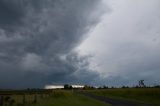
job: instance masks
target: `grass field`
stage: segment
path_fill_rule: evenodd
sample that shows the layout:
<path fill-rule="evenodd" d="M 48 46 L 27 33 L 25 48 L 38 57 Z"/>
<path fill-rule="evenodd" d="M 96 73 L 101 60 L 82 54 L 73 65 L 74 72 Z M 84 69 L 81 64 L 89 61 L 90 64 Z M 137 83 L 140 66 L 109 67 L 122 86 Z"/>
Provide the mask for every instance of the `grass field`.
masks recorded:
<path fill-rule="evenodd" d="M 3 92 L 5 91 L 0 92 L 1 95 L 8 94 L 5 96 L 4 97 L 4 106 L 9 106 L 9 104 L 11 100 L 14 100 L 14 103 L 11 105 L 10 106 L 111 106 L 103 102 L 90 98 L 78 93 L 74 92 L 71 91 L 73 90 L 54 90 L 52 91 L 47 91 L 39 92 L 35 91 L 31 92 L 25 91 L 12 91 Z M 160 88 L 127 88 L 123 89 L 105 89 L 87 90 L 82 90 L 83 92 L 87 92 L 92 93 L 96 95 L 107 96 L 107 97 L 123 99 L 128 100 L 137 101 L 152 104 L 160 105 Z M 6 98 L 9 97 L 8 102 L 6 102 Z M 7 95 L 9 94 L 11 94 L 11 95 Z"/>
<path fill-rule="evenodd" d="M 160 105 L 160 88 L 137 88 L 139 89 L 135 88 L 127 88 L 125 89 L 113 89 L 97 90 L 90 90 L 86 91 L 97 95 L 105 96 L 113 98 L 116 98 L 129 100 L 142 102 L 147 103 L 153 104 Z"/>
<path fill-rule="evenodd" d="M 18 91 L 14 92 L 5 92 L 5 95 L 6 94 L 10 94 L 12 95 L 8 95 L 4 96 L 4 106 L 109 106 L 111 106 L 103 102 L 93 99 L 77 93 L 72 92 L 72 90 L 53 90 L 52 92 L 45 94 L 46 93 L 37 94 L 36 92 L 28 93 L 25 91 L 21 91 L 19 95 Z M 14 101 L 15 102 L 11 105 L 10 104 L 10 103 L 13 99 Z M 4 94 L 4 92 L 1 92 L 1 95 Z"/>
<path fill-rule="evenodd" d="M 111 106 L 109 105 L 108 105 L 105 103 L 90 98 L 76 93 L 72 93 L 71 91 L 54 91 L 50 98 L 46 99 L 45 99 L 41 101 L 36 104 L 30 105 L 33 106 Z"/>

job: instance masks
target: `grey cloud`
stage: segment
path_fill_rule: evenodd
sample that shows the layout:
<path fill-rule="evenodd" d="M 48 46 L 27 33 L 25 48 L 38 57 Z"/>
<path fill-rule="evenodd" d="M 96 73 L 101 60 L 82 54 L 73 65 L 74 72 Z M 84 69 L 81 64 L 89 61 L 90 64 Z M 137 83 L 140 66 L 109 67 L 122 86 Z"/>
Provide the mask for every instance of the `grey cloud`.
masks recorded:
<path fill-rule="evenodd" d="M 21 23 L 21 18 L 26 14 L 22 11 L 23 9 L 23 8 L 20 3 L 20 0 L 16 0 L 12 1 L 8 0 L 0 0 L 0 14 L 1 12 L 0 17 L 0 27 L 3 28 L 8 29 L 8 30 L 12 28 L 10 28 L 13 24 L 13 28 L 16 24 L 17 25 Z"/>
<path fill-rule="evenodd" d="M 61 82 L 67 83 L 71 82 L 75 79 L 80 79 L 76 81 L 83 82 L 82 76 L 85 72 L 89 80 L 83 81 L 89 84 L 93 77 L 98 73 L 91 73 L 88 68 L 89 62 L 87 62 L 86 58 L 83 58 L 73 51 L 76 46 L 81 42 L 84 34 L 99 21 L 99 16 L 95 16 L 92 20 L 94 12 L 100 12 L 102 11 L 96 8 L 101 5 L 101 1 L 93 0 L 72 0 L 68 1 L 62 0 L 15 0 L 11 1 L 7 0 L 0 0 L 0 11 L 2 16 L 0 16 L 0 79 L 1 87 L 15 88 L 30 87 L 41 87 L 48 83 Z M 82 68 L 80 71 L 80 65 Z M 74 74 L 78 72 L 78 75 Z"/>
<path fill-rule="evenodd" d="M 138 1 L 139 0 L 131 1 L 126 0 L 122 1 L 118 1 L 110 0 L 110 6 L 112 9 L 112 13 L 105 15 L 94 31 L 90 33 L 91 36 L 82 44 L 80 48 L 82 52 L 95 54 L 94 57 L 94 61 L 91 61 L 91 64 L 98 64 L 97 67 L 102 77 L 97 79 L 97 83 L 104 85 L 103 84 L 105 83 L 112 86 L 117 85 L 117 86 L 126 85 L 136 85 L 138 82 L 138 80 L 144 79 L 147 85 L 153 85 L 155 82 L 160 85 L 160 76 L 159 78 L 160 69 L 159 65 L 160 61 L 160 53 L 159 55 L 160 50 L 159 46 L 160 42 L 160 33 L 159 29 L 160 25 L 160 14 L 158 10 L 160 7 L 160 1 L 156 0 L 152 1 L 144 1 L 146 0 Z"/>

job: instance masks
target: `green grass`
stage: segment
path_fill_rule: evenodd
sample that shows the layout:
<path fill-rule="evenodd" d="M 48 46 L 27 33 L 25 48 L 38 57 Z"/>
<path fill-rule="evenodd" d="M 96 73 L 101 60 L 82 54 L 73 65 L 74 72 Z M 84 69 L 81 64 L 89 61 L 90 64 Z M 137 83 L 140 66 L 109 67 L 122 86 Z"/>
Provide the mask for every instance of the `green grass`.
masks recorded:
<path fill-rule="evenodd" d="M 5 95 L 4 98 L 4 106 L 9 106 L 9 105 L 13 99 L 14 100 L 14 104 L 13 102 L 12 106 L 112 106 L 103 102 L 87 97 L 81 94 L 75 93 L 70 90 L 56 90 L 45 93 L 47 92 L 41 93 L 37 93 L 37 91 L 33 92 L 21 91 L 1 91 L 0 94 Z M 36 98 L 36 103 L 35 101 Z"/>
<path fill-rule="evenodd" d="M 81 94 L 73 93 L 70 91 L 54 91 L 50 98 L 42 100 L 36 104 L 30 105 L 33 106 L 109 106 L 111 105 L 107 105 L 106 103 L 90 98 L 82 95 Z"/>
<path fill-rule="evenodd" d="M 136 89 L 132 88 L 133 89 L 114 89 L 98 90 L 88 90 L 87 92 L 93 93 L 97 95 L 105 96 L 113 98 L 116 98 L 129 100 L 141 102 L 152 104 L 160 105 L 160 89 L 158 88 L 140 88 Z"/>

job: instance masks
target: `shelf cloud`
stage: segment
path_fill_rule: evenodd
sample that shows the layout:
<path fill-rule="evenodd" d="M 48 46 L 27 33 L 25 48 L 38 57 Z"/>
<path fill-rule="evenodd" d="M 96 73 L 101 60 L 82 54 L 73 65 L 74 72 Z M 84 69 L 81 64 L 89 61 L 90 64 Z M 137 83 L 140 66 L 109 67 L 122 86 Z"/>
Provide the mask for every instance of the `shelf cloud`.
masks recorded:
<path fill-rule="evenodd" d="M 85 37 L 87 32 L 98 23 L 100 19 L 100 15 L 104 12 L 100 7 L 103 3 L 101 1 L 93 0 L 68 0 L 70 1 L 62 0 L 11 0 L 0 0 L 0 64 L 0 87 L 5 88 L 12 88 L 38 87 L 42 87 L 47 84 L 56 83 L 70 83 L 74 82 L 81 83 L 89 83 L 92 78 L 98 74 L 96 73 L 91 73 L 88 65 L 89 61 L 88 60 L 89 56 L 81 56 L 73 49 L 77 46 L 82 42 Z M 84 79 L 80 78 L 83 77 Z"/>

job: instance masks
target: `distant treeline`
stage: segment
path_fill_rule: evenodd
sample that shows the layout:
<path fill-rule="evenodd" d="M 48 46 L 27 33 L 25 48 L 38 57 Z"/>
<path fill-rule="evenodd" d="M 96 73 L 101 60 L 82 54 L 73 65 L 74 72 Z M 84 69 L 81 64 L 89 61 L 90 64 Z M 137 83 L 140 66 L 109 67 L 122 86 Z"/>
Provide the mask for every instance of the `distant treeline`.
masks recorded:
<path fill-rule="evenodd" d="M 160 85 L 150 86 L 145 86 L 147 85 L 141 86 L 137 85 L 135 86 L 131 86 L 133 87 L 129 86 L 123 86 L 119 87 L 111 86 L 113 87 L 105 86 L 107 85 L 97 87 L 88 85 L 86 85 L 82 88 L 72 88 L 72 86 L 68 84 L 65 84 L 64 87 L 64 89 L 82 89 L 86 90 L 91 89 L 110 89 L 123 88 L 160 88 Z"/>
<path fill-rule="evenodd" d="M 160 88 L 160 85 L 152 86 L 143 86 L 143 87 L 136 85 L 138 86 L 132 86 L 134 87 L 129 86 L 125 86 L 117 87 L 114 86 L 110 87 L 104 85 L 104 86 L 97 87 L 89 86 L 88 86 L 83 89 L 110 89 L 123 88 Z"/>

